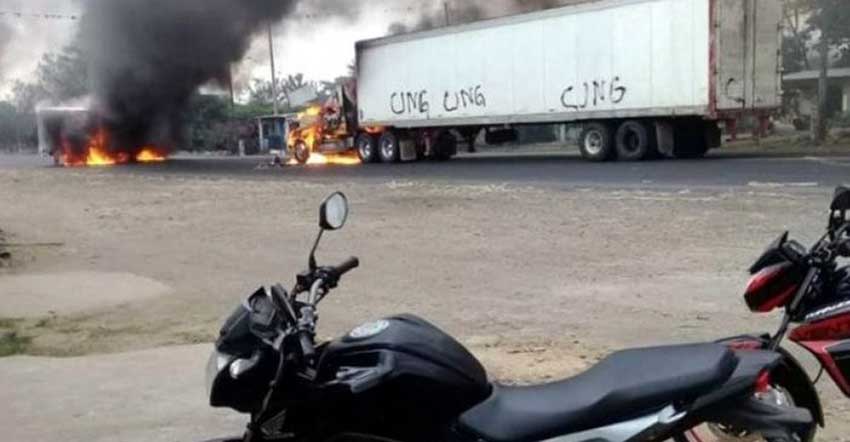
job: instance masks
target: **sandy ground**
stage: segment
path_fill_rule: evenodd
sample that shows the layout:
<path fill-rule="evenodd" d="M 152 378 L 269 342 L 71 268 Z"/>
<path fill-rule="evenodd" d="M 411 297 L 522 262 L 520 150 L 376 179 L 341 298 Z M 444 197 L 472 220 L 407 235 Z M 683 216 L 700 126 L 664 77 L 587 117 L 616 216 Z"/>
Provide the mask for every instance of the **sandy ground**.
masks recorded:
<path fill-rule="evenodd" d="M 239 421 L 206 409 L 201 381 L 207 347 L 160 347 L 210 342 L 227 312 L 260 285 L 281 280 L 288 283 L 304 265 L 316 228 L 316 209 L 321 198 L 335 189 L 345 190 L 353 204 L 349 226 L 326 237 L 319 254 L 320 262 L 333 263 L 357 254 L 363 263 L 322 306 L 321 334 L 337 335 L 366 320 L 400 312 L 414 312 L 428 318 L 471 345 L 499 379 L 542 380 L 570 374 L 609 350 L 626 346 L 701 340 L 775 328 L 776 317 L 756 318 L 747 311 L 739 295 L 750 263 L 767 244 L 787 228 L 804 241 L 812 241 L 824 226 L 829 189 L 753 187 L 718 189 L 673 188 L 653 191 L 582 188 L 540 188 L 502 185 L 438 184 L 409 181 L 327 183 L 150 175 L 125 169 L 85 170 L 0 170 L 0 226 L 15 245 L 11 268 L 0 269 L 0 318 L 13 319 L 19 332 L 33 339 L 28 351 L 35 356 L 100 356 L 64 359 L 20 357 L 0 360 L 0 402 L 12 410 L 5 418 L 21 423 L 13 440 L 173 440 L 227 429 Z M 850 409 L 828 383 L 823 384 L 831 420 L 822 440 L 838 442 L 849 428 Z M 55 437 L 51 428 L 69 428 L 68 437 Z M 40 414 L 56 425 L 41 425 Z"/>

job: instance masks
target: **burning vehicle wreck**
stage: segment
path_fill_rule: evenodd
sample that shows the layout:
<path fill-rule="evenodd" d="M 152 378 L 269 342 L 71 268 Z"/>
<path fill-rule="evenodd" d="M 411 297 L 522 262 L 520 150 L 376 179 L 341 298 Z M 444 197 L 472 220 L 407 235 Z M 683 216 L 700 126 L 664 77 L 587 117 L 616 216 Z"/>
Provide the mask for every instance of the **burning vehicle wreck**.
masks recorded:
<path fill-rule="evenodd" d="M 320 165 L 324 164 L 353 165 L 360 164 L 363 160 L 354 150 L 352 132 L 357 126 L 354 92 L 355 85 L 353 79 L 337 87 L 332 95 L 321 103 L 315 100 L 299 113 L 290 115 L 286 122 L 286 143 L 287 156 L 292 158 L 288 164 L 297 164 Z"/>
<path fill-rule="evenodd" d="M 55 165 L 69 167 L 92 166 L 105 166 L 134 163 L 164 162 L 168 152 L 166 147 L 144 144 L 135 145 L 118 142 L 101 115 L 90 107 L 79 107 L 42 107 L 37 110 L 37 123 L 40 154 L 52 157 Z"/>

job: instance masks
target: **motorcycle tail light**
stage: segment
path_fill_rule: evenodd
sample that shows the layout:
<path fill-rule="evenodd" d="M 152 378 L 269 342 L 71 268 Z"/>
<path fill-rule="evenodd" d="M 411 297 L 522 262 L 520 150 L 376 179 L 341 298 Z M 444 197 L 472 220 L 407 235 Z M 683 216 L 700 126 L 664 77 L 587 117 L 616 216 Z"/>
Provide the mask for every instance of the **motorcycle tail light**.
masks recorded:
<path fill-rule="evenodd" d="M 772 382 L 770 372 L 764 369 L 759 375 L 756 380 L 755 385 L 755 393 L 766 393 L 770 391 Z"/>

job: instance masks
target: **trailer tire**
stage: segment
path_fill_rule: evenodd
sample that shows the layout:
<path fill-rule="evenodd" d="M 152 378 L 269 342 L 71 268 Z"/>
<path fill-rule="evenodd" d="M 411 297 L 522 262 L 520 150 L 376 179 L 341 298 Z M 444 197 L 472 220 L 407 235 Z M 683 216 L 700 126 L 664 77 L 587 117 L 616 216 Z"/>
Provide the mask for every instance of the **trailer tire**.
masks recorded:
<path fill-rule="evenodd" d="M 610 160 L 614 157 L 616 150 L 614 146 L 611 129 L 607 124 L 599 122 L 586 123 L 580 137 L 580 151 L 583 158 L 588 161 L 601 162 Z"/>
<path fill-rule="evenodd" d="M 438 161 L 447 161 L 457 154 L 457 146 L 458 142 L 456 137 L 448 130 L 443 130 L 437 134 L 432 148 L 433 150 L 433 158 Z"/>
<path fill-rule="evenodd" d="M 396 163 L 400 161 L 400 145 L 398 136 L 393 131 L 389 130 L 382 134 L 379 140 L 379 155 L 382 162 L 387 163 Z"/>
<path fill-rule="evenodd" d="M 297 162 L 301 164 L 306 164 L 309 160 L 311 156 L 311 150 L 307 143 L 303 140 L 298 140 L 294 147 L 294 156 Z"/>
<path fill-rule="evenodd" d="M 366 132 L 361 132 L 356 139 L 356 147 L 358 156 L 363 163 L 377 163 L 380 159 L 378 151 L 378 141 L 375 136 Z"/>
<path fill-rule="evenodd" d="M 633 120 L 629 120 L 622 123 L 619 127 L 615 135 L 616 149 L 618 160 L 625 161 L 640 161 L 651 158 L 657 150 L 656 143 L 652 132 L 646 124 L 640 121 Z"/>

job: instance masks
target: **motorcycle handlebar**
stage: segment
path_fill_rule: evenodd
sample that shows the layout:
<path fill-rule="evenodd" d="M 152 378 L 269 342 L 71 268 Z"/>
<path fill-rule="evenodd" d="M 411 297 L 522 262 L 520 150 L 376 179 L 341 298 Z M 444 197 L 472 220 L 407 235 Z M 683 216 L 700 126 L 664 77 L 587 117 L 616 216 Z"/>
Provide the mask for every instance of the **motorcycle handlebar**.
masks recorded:
<path fill-rule="evenodd" d="M 335 272 L 337 277 L 341 277 L 346 273 L 360 266 L 359 258 L 355 257 L 351 257 L 339 265 L 334 267 L 333 268 Z"/>

